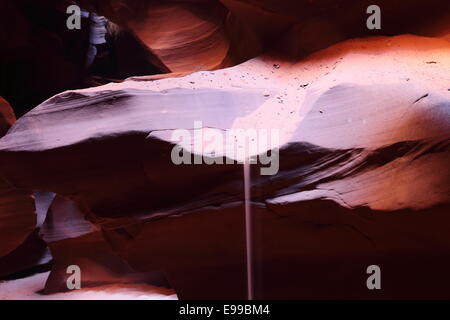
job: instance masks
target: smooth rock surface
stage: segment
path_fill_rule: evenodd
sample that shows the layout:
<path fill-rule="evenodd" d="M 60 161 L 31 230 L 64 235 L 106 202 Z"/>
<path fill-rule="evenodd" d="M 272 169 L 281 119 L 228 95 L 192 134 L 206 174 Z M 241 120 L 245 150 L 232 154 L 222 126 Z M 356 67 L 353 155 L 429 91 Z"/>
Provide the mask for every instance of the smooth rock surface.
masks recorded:
<path fill-rule="evenodd" d="M 176 300 L 177 296 L 173 291 L 162 288 L 153 287 L 148 285 L 124 284 L 119 284 L 99 286 L 95 288 L 86 288 L 70 292 L 51 294 L 42 294 L 41 290 L 45 283 L 49 272 L 37 274 L 28 278 L 11 281 L 0 282 L 0 300 L 15 300 L 19 299 L 28 300 Z"/>
<path fill-rule="evenodd" d="M 84 90 L 65 92 L 48 100 L 23 117 L 0 142 L 0 175 L 16 187 L 51 191 L 76 203 L 82 216 L 102 231 L 112 250 L 137 272 L 163 271 L 180 298 L 245 298 L 245 246 L 242 165 L 174 165 L 170 155 L 174 145 L 189 148 L 189 144 L 172 140 L 172 133 L 179 128 L 195 133 L 195 121 L 203 121 L 203 130 L 278 129 L 280 140 L 271 150 L 279 150 L 279 172 L 272 176 L 260 176 L 261 164 L 252 165 L 251 198 L 254 226 L 257 298 L 367 298 L 448 297 L 450 257 L 450 238 L 448 234 L 450 192 L 449 177 L 450 42 L 446 40 L 411 36 L 351 40 L 319 52 L 299 62 L 289 62 L 269 56 L 263 56 L 231 68 L 210 72 L 197 72 L 183 77 L 152 80 L 144 77 Z M 387 273 L 383 292 L 369 292 L 365 286 L 365 267 L 380 263 Z M 74 257 L 63 253 L 67 243 L 86 246 L 85 235 L 72 235 L 73 227 L 58 241 L 63 266 L 76 260 L 85 249 L 74 250 Z M 55 281 L 61 281 L 61 276 L 55 273 Z M 221 150 L 208 150 L 215 155 Z M 413 276 L 417 282 L 408 282 Z"/>
<path fill-rule="evenodd" d="M 369 16 L 366 12 L 368 7 L 374 3 L 368 0 L 336 1 L 320 0 L 316 1 L 304 0 L 186 0 L 182 1 L 168 0 L 163 2 L 142 0 L 105 1 L 101 0 L 81 0 L 80 4 L 90 10 L 98 12 L 119 24 L 132 30 L 149 49 L 153 63 L 165 72 L 190 72 L 215 69 L 232 66 L 255 57 L 264 52 L 273 51 L 288 57 L 294 61 L 311 53 L 350 38 L 379 35 L 394 35 L 406 33 L 429 36 L 440 34 L 444 30 L 448 30 L 448 15 L 450 4 L 445 0 L 432 0 L 425 2 L 421 0 L 411 0 L 406 4 L 400 1 L 381 0 L 376 3 L 381 9 L 383 13 L 381 30 L 369 30 L 366 25 L 366 21 Z"/>

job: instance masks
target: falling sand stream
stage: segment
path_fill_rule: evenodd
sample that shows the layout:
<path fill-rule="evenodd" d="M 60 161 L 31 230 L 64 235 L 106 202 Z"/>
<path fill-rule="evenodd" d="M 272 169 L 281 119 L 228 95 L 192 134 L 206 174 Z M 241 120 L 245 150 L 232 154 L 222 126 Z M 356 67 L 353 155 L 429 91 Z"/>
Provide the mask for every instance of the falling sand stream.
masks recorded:
<path fill-rule="evenodd" d="M 253 275 L 253 246 L 251 207 L 251 194 L 250 196 L 251 184 L 250 166 L 248 158 L 243 162 L 244 182 L 244 196 L 245 218 L 245 226 L 246 248 L 246 262 L 247 290 L 247 294 L 248 300 L 254 300 Z"/>

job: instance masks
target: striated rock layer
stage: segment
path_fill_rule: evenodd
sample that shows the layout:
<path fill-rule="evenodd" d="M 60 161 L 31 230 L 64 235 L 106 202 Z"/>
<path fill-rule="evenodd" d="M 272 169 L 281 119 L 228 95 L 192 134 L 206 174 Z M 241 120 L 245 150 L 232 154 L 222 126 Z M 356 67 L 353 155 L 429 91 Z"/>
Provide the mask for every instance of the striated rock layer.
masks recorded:
<path fill-rule="evenodd" d="M 16 188 L 3 178 L 0 178 L 0 185 L 0 257 L 9 253 L 21 244 L 34 229 L 36 219 L 34 203 L 30 192 L 26 189 Z M 0 97 L 0 136 L 5 135 L 10 127 L 13 125 L 16 119 L 13 110 L 6 100 Z"/>
<path fill-rule="evenodd" d="M 347 39 L 369 35 L 393 35 L 407 33 L 430 36 L 448 29 L 448 15 L 450 4 L 447 0 L 410 0 L 406 5 L 403 1 L 380 0 L 376 3 L 382 10 L 382 30 L 369 30 L 366 26 L 367 8 L 375 3 L 369 0 L 355 0 L 351 1 L 339 0 L 257 0 L 168 0 L 164 1 L 130 0 L 107 1 L 103 0 L 81 0 L 80 5 L 106 16 L 113 21 L 133 32 L 149 50 L 149 59 L 162 70 L 176 73 L 215 69 L 232 66 L 257 56 L 263 52 L 274 51 L 281 53 L 293 60 Z"/>
<path fill-rule="evenodd" d="M 279 140 L 266 149 L 249 155 L 255 157 L 270 150 L 272 155 L 279 153 L 279 165 L 275 175 L 261 175 L 264 164 L 252 164 L 250 181 L 255 271 L 255 296 L 261 298 L 449 298 L 450 237 L 448 232 L 450 193 L 449 145 L 450 131 L 450 44 L 447 40 L 412 36 L 398 36 L 347 41 L 319 52 L 297 63 L 265 55 L 231 68 L 209 72 L 198 72 L 182 77 L 156 80 L 146 77 L 84 90 L 64 92 L 48 100 L 21 118 L 0 141 L 0 176 L 16 188 L 54 192 L 62 205 L 73 209 L 58 210 L 55 200 L 43 228 L 44 239 L 57 254 L 47 290 L 62 290 L 66 265 L 87 262 L 83 269 L 86 284 L 107 274 L 115 279 L 117 269 L 129 274 L 163 271 L 180 298 L 246 298 L 244 198 L 242 163 L 237 161 L 232 165 L 211 164 L 174 164 L 171 154 L 174 147 L 215 160 L 224 156 L 219 144 L 198 149 L 194 142 L 173 139 L 177 128 L 193 134 L 222 134 L 237 129 L 278 130 Z M 366 268 L 373 264 L 381 266 L 383 274 L 383 291 L 368 291 Z M 71 223 L 50 225 L 64 214 Z M 95 256 L 102 256 L 103 267 L 95 267 Z M 242 160 L 236 153 L 227 160 Z"/>

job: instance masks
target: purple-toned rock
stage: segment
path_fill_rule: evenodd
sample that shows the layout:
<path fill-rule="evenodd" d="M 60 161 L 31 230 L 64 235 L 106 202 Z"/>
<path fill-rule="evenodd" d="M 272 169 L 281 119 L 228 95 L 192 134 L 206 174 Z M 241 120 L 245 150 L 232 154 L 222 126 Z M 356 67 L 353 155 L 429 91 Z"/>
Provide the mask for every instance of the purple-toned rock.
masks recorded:
<path fill-rule="evenodd" d="M 66 265 L 79 263 L 86 254 L 88 262 L 83 269 L 88 279 L 120 264 L 116 258 L 124 259 L 132 272 L 164 272 L 180 298 L 246 298 L 245 198 L 242 160 L 259 160 L 250 166 L 250 202 L 252 226 L 255 294 L 259 298 L 448 298 L 450 255 L 449 217 L 450 189 L 449 181 L 450 97 L 450 44 L 447 40 L 408 36 L 347 41 L 319 52 L 302 61 L 294 62 L 262 56 L 232 68 L 165 79 L 134 78 L 119 84 L 63 93 L 48 100 L 21 118 L 0 142 L 0 175 L 17 187 L 55 192 L 64 209 L 53 210 L 48 218 L 56 220 L 68 215 L 70 223 L 54 227 L 49 219 L 44 225 L 44 239 L 49 243 L 58 265 L 47 285 L 59 291 L 65 278 L 60 272 Z M 256 129 L 258 145 L 265 133 L 276 132 L 271 143 L 249 151 L 244 157 L 237 151 L 225 153 L 228 147 L 246 147 L 235 143 L 239 130 L 248 133 Z M 369 291 L 366 286 L 366 267 L 376 264 L 383 269 L 383 291 Z M 102 257 L 102 272 L 97 273 L 95 256 Z M 184 162 L 174 158 L 174 150 L 186 157 Z M 271 176 L 262 173 L 269 167 L 275 170 Z M 221 141 L 203 140 L 206 135 Z"/>

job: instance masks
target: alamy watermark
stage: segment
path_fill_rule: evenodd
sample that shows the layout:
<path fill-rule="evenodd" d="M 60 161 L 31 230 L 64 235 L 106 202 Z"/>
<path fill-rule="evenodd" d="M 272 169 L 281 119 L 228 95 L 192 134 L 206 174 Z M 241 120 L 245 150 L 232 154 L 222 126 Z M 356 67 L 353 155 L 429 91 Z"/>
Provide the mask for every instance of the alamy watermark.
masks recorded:
<path fill-rule="evenodd" d="M 67 278 L 66 282 L 67 288 L 70 290 L 77 290 L 81 289 L 81 268 L 77 265 L 71 265 L 67 267 L 66 273 L 71 275 Z"/>
<path fill-rule="evenodd" d="M 377 29 L 377 30 L 381 29 L 381 8 L 377 5 L 371 5 L 367 8 L 366 13 L 371 15 L 367 18 L 366 25 L 369 30 L 372 30 Z"/>
<path fill-rule="evenodd" d="M 377 265 L 371 265 L 367 267 L 366 272 L 368 274 L 370 274 L 366 282 L 367 288 L 370 290 L 380 290 L 381 288 L 381 268 Z"/>
<path fill-rule="evenodd" d="M 82 12 L 80 7 L 76 5 L 70 5 L 69 7 L 68 5 L 66 12 L 69 16 L 66 22 L 66 25 L 69 30 L 75 30 L 73 29 L 80 30 L 81 28 L 81 22 Z"/>
<path fill-rule="evenodd" d="M 260 175 L 274 175 L 278 173 L 279 167 L 279 129 L 231 129 L 225 130 L 207 127 L 203 127 L 202 121 L 194 121 L 194 130 L 178 129 L 173 131 L 171 137 L 171 141 L 176 144 L 173 148 L 171 154 L 171 160 L 175 165 L 188 164 L 207 164 L 230 165 L 238 163 L 261 164 Z"/>

